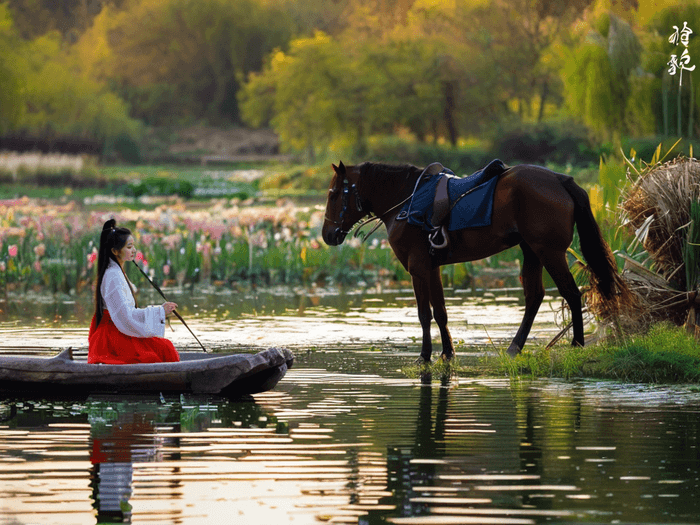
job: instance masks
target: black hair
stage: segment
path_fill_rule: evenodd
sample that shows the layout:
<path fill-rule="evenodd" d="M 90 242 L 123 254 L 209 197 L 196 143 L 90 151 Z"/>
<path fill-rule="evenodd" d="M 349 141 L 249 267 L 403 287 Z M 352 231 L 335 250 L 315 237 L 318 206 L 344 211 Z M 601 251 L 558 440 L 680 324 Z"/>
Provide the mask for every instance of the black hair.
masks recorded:
<path fill-rule="evenodd" d="M 101 292 L 101 287 L 104 275 L 109 263 L 110 259 L 117 263 L 118 261 L 112 250 L 120 251 L 125 245 L 131 233 L 129 229 L 121 227 L 116 227 L 116 219 L 110 219 L 104 223 L 100 238 L 100 242 L 97 263 L 97 274 L 95 292 L 95 308 L 96 326 L 98 326 L 102 318 L 103 310 L 103 300 Z"/>

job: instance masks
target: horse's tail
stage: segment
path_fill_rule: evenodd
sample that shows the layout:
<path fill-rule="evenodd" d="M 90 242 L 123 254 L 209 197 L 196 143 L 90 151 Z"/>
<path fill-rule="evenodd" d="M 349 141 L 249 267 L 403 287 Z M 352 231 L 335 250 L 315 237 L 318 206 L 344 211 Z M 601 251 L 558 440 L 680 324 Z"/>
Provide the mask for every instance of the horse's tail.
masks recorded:
<path fill-rule="evenodd" d="M 630 293 L 628 288 L 617 272 L 617 266 L 614 255 L 608 244 L 603 237 L 593 214 L 587 192 L 574 182 L 573 178 L 561 175 L 560 181 L 573 200 L 574 204 L 574 218 L 579 235 L 581 252 L 592 273 L 591 280 L 593 285 L 605 299 L 610 299 L 615 295 Z"/>

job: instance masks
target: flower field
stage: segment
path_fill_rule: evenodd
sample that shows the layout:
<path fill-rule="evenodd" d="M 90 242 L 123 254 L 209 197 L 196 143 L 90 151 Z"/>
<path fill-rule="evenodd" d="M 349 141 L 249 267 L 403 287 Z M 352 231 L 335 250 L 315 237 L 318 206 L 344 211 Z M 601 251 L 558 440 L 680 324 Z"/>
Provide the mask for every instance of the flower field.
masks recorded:
<path fill-rule="evenodd" d="M 80 293 L 91 287 L 94 280 L 99 234 L 104 222 L 112 217 L 133 232 L 139 252 L 137 260 L 155 282 L 165 286 L 213 285 L 230 286 L 242 281 L 268 285 L 321 283 L 325 285 L 383 281 L 402 281 L 408 279 L 387 243 L 378 236 L 366 243 L 350 239 L 341 247 L 328 248 L 319 237 L 324 211 L 320 206 L 295 206 L 290 200 L 282 199 L 273 206 L 242 206 L 235 200 L 215 200 L 207 204 L 173 201 L 150 210 L 122 208 L 114 212 L 96 211 L 73 201 L 63 204 L 25 198 L 0 201 L 0 289 L 24 292 L 31 290 L 58 293 Z"/>

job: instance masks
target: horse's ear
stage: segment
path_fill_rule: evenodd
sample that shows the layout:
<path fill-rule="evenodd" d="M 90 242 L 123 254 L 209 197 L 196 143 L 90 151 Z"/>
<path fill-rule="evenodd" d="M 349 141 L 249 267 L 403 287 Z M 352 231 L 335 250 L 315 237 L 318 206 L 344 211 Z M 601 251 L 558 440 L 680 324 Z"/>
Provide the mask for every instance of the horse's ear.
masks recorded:
<path fill-rule="evenodd" d="M 337 174 L 338 170 L 338 167 L 334 164 L 332 164 L 332 167 L 335 173 L 336 172 Z"/>
<path fill-rule="evenodd" d="M 343 163 L 344 162 L 340 161 L 338 168 L 336 171 L 340 174 L 344 175 L 346 172 L 346 168 Z"/>

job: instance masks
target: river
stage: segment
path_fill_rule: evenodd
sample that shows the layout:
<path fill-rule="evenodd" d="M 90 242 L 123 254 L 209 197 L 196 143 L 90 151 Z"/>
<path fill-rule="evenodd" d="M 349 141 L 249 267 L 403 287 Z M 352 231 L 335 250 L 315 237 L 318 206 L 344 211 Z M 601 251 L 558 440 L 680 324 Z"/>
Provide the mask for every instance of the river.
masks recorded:
<path fill-rule="evenodd" d="M 154 523 L 193 524 L 227 523 L 254 524 L 394 524 L 697 523 L 700 519 L 700 457 L 698 453 L 700 390 L 696 385 L 639 385 L 608 381 L 514 380 L 502 377 L 411 378 L 402 370 L 419 355 L 420 330 L 410 290 L 334 293 L 316 289 L 175 294 L 183 315 L 208 350 L 237 352 L 284 345 L 295 351 L 295 364 L 275 390 L 239 401 L 212 396 L 133 396 L 93 395 L 82 399 L 0 397 L 0 525 L 35 524 Z M 41 352 L 47 347 L 85 347 L 90 298 L 35 299 L 1 304 L 0 329 L 5 353 L 21 343 L 24 352 Z M 514 333 L 522 313 L 522 300 L 507 294 L 476 297 L 455 289 L 448 293 L 450 324 L 460 354 L 479 355 L 503 344 Z M 556 299 L 550 297 L 537 320 L 532 338 L 546 342 L 555 332 Z M 176 322 L 166 335 L 180 348 L 197 349 L 192 336 Z"/>

